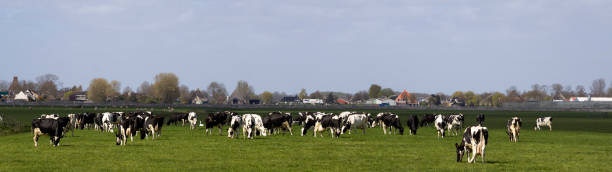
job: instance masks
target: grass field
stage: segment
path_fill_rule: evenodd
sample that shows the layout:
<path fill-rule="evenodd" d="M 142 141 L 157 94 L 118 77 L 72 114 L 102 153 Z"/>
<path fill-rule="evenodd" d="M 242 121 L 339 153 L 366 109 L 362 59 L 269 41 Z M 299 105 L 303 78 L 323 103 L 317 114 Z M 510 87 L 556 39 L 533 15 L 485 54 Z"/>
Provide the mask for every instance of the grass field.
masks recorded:
<path fill-rule="evenodd" d="M 137 171 L 174 171 L 178 170 L 203 171 L 389 171 L 507 171 L 511 170 L 526 171 L 604 171 L 612 169 L 612 118 L 606 113 L 562 112 L 545 112 L 553 117 L 553 131 L 533 131 L 537 112 L 522 112 L 518 113 L 497 111 L 498 112 L 481 112 L 486 114 L 485 126 L 489 128 L 490 136 L 487 148 L 487 163 L 466 164 L 465 160 L 461 163 L 455 162 L 454 144 L 462 139 L 458 136 L 453 136 L 442 139 L 437 138 L 433 127 L 419 128 L 417 136 L 403 135 L 382 135 L 382 128 L 370 128 L 365 135 L 354 131 L 352 135 L 343 135 L 338 139 L 332 139 L 326 131 L 324 137 L 314 138 L 310 130 L 308 136 L 301 137 L 298 133 L 300 127 L 294 126 L 294 137 L 289 134 L 261 137 L 251 140 L 227 138 L 226 129 L 220 137 L 215 129 L 214 136 L 205 136 L 202 128 L 190 132 L 187 127 L 164 127 L 162 137 L 155 140 L 143 140 L 137 139 L 126 146 L 116 146 L 114 135 L 90 130 L 75 130 L 75 137 L 67 136 L 62 139 L 60 147 L 53 147 L 48 144 L 48 136 L 41 137 L 39 148 L 34 148 L 32 140 L 32 134 L 28 132 L 0 136 L 0 171 L 114 171 L 118 170 Z M 95 111 L 92 109 L 0 107 L 0 114 L 13 119 L 27 122 L 41 113 L 65 113 L 79 111 Z M 512 116 L 520 116 L 524 122 L 519 143 L 510 143 L 504 129 L 505 121 Z M 480 112 L 466 112 L 466 126 L 474 123 L 475 114 Z M 401 116 L 427 113 L 422 111 L 393 111 Z M 235 110 L 240 113 L 263 113 L 271 110 Z M 98 111 L 114 111 L 119 109 L 98 109 Z M 168 112 L 154 110 L 154 113 L 163 114 Z M 186 111 L 195 109 L 176 109 L 180 111 Z M 197 109 L 198 113 L 208 110 Z M 206 115 L 200 114 L 200 120 Z"/>

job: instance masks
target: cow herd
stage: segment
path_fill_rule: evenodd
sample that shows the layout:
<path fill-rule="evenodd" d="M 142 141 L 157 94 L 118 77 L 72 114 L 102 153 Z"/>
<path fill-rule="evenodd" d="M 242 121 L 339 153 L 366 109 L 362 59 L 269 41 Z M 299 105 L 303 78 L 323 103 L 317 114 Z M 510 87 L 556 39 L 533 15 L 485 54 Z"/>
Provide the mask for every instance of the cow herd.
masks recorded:
<path fill-rule="evenodd" d="M 117 145 L 126 145 L 128 137 L 134 142 L 133 137 L 140 135 L 141 140 L 150 137 L 154 140 L 162 135 L 162 129 L 164 125 L 188 125 L 192 131 L 198 127 L 205 127 L 204 135 L 212 135 L 213 128 L 217 128 L 221 136 L 223 132 L 223 126 L 228 125 L 227 134 L 228 138 L 238 138 L 242 129 L 242 137 L 246 139 L 252 139 L 259 136 L 277 135 L 283 133 L 293 135 L 292 126 L 297 125 L 301 126 L 300 135 L 305 136 L 312 127 L 313 137 L 321 137 L 328 129 L 332 138 L 336 138 L 344 134 L 350 134 L 353 129 L 361 130 L 364 135 L 367 128 L 380 127 L 385 135 L 404 134 L 404 128 L 399 116 L 390 112 L 381 112 L 375 115 L 364 112 L 342 112 L 338 114 L 319 112 L 298 112 L 296 116 L 282 112 L 271 112 L 266 115 L 247 113 L 242 115 L 229 111 L 215 112 L 209 113 L 202 121 L 198 121 L 198 114 L 194 112 L 171 114 L 164 124 L 166 116 L 153 114 L 148 111 L 139 111 L 135 112 L 113 112 L 68 114 L 65 118 L 54 114 L 44 114 L 32 120 L 32 127 L 34 146 L 38 147 L 38 138 L 44 134 L 50 135 L 50 145 L 58 146 L 66 131 L 71 131 L 74 137 L 74 129 L 92 129 L 102 132 L 114 133 Z M 460 113 L 447 115 L 437 114 L 425 114 L 420 121 L 417 115 L 409 115 L 405 121 L 410 135 L 417 135 L 417 128 L 429 125 L 433 125 L 439 138 L 443 138 L 448 134 L 457 136 L 463 130 L 463 137 L 460 143 L 455 143 L 458 163 L 465 153 L 468 157 L 468 162 L 473 163 L 477 155 L 481 156 L 483 163 L 485 158 L 485 148 L 488 142 L 488 128 L 483 126 L 485 118 L 484 114 L 478 114 L 476 118 L 477 125 L 463 128 L 464 120 L 464 115 Z M 506 131 L 511 142 L 518 142 L 522 123 L 520 117 L 514 117 L 507 121 Z M 547 127 L 552 131 L 552 117 L 544 117 L 536 119 L 535 130 L 539 130 L 543 127 Z"/>

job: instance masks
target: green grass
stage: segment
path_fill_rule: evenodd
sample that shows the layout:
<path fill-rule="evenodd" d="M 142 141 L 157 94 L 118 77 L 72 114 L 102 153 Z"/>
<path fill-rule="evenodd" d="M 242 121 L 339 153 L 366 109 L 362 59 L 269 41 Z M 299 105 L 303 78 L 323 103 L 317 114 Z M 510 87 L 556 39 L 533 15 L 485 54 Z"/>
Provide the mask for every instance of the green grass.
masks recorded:
<path fill-rule="evenodd" d="M 522 112 L 518 114 L 524 121 L 519 143 L 510 143 L 504 129 L 505 120 L 518 113 L 508 112 L 482 112 L 487 115 L 485 124 L 490 130 L 489 144 L 487 146 L 487 163 L 467 164 L 465 156 L 462 163 L 455 163 L 454 143 L 459 142 L 461 138 L 457 135 L 441 139 L 437 138 L 433 127 L 420 128 L 417 136 L 383 135 L 381 128 L 369 128 L 365 136 L 355 130 L 352 135 L 343 135 L 338 139 L 333 139 L 324 131 L 325 137 L 313 138 L 310 130 L 308 136 L 298 136 L 299 127 L 294 126 L 294 137 L 287 134 L 256 138 L 255 140 L 228 139 L 226 129 L 220 137 L 216 129 L 213 136 L 205 136 L 203 129 L 191 131 L 184 127 L 164 127 L 163 136 L 155 140 L 143 140 L 137 139 L 126 146 L 116 146 L 113 134 L 87 130 L 75 130 L 75 137 L 67 136 L 62 139 L 60 147 L 53 147 L 48 144 L 48 136 L 41 136 L 38 149 L 33 146 L 32 136 L 29 132 L 0 136 L 0 171 L 115 171 L 119 170 L 136 171 L 174 171 L 178 170 L 205 171 L 503 171 L 513 170 L 524 171 L 606 171 L 611 169 L 612 153 L 612 119 L 604 113 L 546 112 L 553 116 L 553 131 L 532 131 L 536 112 Z M 91 111 L 92 109 L 15 108 L 1 107 L 0 113 L 10 117 L 28 121 L 41 112 L 54 111 L 60 113 L 71 111 Z M 466 112 L 466 126 L 474 123 L 474 117 L 478 112 Z M 410 114 L 422 114 L 422 111 L 394 111 L 403 116 Z M 254 112 L 262 114 L 269 110 L 238 110 L 239 113 Z M 103 109 L 100 111 L 114 111 L 114 109 Z M 184 111 L 194 109 L 178 109 Z"/>

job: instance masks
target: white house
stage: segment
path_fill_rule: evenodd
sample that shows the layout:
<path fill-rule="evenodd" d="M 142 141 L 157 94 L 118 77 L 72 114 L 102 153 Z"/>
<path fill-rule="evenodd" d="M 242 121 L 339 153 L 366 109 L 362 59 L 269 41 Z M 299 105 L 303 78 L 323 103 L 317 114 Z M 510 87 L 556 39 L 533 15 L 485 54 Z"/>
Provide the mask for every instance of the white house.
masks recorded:
<path fill-rule="evenodd" d="M 608 102 L 612 101 L 612 97 L 572 97 L 568 100 L 571 102 L 581 102 L 585 101 L 602 102 Z"/>
<path fill-rule="evenodd" d="M 304 104 L 322 104 L 325 102 L 321 99 L 304 99 L 302 100 Z"/>
<path fill-rule="evenodd" d="M 375 104 L 379 105 L 384 104 L 388 104 L 390 106 L 396 106 L 397 104 L 395 100 L 386 98 L 384 99 L 371 99 L 367 101 L 366 100 L 366 104 Z"/>

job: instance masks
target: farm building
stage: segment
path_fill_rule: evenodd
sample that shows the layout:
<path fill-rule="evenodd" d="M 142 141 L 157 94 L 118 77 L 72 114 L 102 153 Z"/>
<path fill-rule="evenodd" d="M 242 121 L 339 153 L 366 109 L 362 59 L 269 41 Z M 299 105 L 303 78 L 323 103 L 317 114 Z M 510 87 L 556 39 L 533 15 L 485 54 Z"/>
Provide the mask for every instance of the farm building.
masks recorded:
<path fill-rule="evenodd" d="M 339 104 L 349 104 L 349 102 L 343 99 L 338 99 L 335 101 Z"/>
<path fill-rule="evenodd" d="M 17 94 L 15 95 L 14 100 L 19 101 L 36 101 L 38 97 L 39 96 L 35 93 L 29 90 L 24 91 L 26 92 L 21 91 Z"/>
<path fill-rule="evenodd" d="M 83 102 L 88 100 L 87 96 L 87 92 L 80 91 L 82 92 L 72 92 L 69 96 L 69 100 L 72 101 L 83 101 Z"/>
<path fill-rule="evenodd" d="M 324 103 L 323 99 L 303 99 L 302 103 L 303 102 L 305 104 L 322 104 Z"/>
<path fill-rule="evenodd" d="M 415 96 L 414 98 L 409 92 L 408 94 L 407 90 L 404 90 L 400 95 L 395 98 L 395 102 L 398 104 L 399 104 L 418 105 L 418 101 L 417 103 Z"/>
<path fill-rule="evenodd" d="M 599 102 L 612 102 L 612 97 L 572 97 L 568 100 L 571 102 L 582 102 L 586 101 Z"/>
<path fill-rule="evenodd" d="M 297 96 L 286 96 L 281 98 L 280 102 L 287 103 L 298 103 L 300 102 L 300 98 L 296 95 Z"/>
<path fill-rule="evenodd" d="M 398 104 L 394 101 L 396 100 L 390 99 L 382 99 L 378 98 L 380 99 L 369 99 L 367 102 L 366 100 L 366 104 L 376 104 L 382 106 L 395 106 Z"/>
<path fill-rule="evenodd" d="M 205 97 L 201 97 L 196 95 L 194 99 L 192 100 L 192 104 L 206 104 L 208 103 L 208 99 Z"/>

